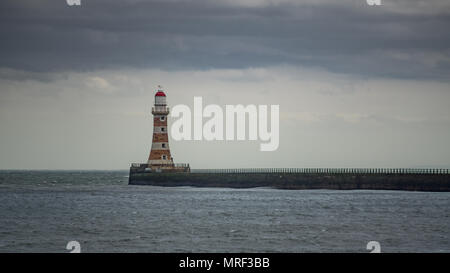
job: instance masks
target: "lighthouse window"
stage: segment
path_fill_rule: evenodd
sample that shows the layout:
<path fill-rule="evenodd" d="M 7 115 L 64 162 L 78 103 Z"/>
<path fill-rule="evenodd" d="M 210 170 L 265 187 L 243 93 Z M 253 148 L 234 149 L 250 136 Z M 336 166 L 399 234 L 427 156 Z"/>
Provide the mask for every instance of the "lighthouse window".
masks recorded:
<path fill-rule="evenodd" d="M 168 156 L 164 155 L 162 157 L 163 160 L 166 160 L 168 158 L 166 157 Z"/>
<path fill-rule="evenodd" d="M 165 121 L 165 116 L 161 116 L 160 119 L 161 121 Z"/>
<path fill-rule="evenodd" d="M 161 127 L 161 131 L 164 132 L 165 131 L 165 127 Z"/>
<path fill-rule="evenodd" d="M 162 148 L 166 148 L 166 144 L 164 143 L 162 143 Z"/>

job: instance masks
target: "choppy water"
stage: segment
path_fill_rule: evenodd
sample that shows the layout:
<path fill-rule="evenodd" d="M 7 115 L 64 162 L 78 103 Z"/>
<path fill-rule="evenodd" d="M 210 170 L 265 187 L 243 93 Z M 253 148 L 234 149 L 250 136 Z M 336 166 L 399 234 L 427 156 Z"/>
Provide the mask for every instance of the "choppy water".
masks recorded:
<path fill-rule="evenodd" d="M 127 172 L 4 172 L 0 173 L 0 252 L 68 252 L 65 248 L 68 241 L 76 240 L 80 243 L 82 252 L 367 252 L 366 243 L 373 240 L 380 242 L 382 252 L 450 252 L 450 193 L 403 192 L 399 191 L 346 191 L 312 190 L 295 191 L 266 189 L 242 189 L 134 186 L 127 185 Z"/>

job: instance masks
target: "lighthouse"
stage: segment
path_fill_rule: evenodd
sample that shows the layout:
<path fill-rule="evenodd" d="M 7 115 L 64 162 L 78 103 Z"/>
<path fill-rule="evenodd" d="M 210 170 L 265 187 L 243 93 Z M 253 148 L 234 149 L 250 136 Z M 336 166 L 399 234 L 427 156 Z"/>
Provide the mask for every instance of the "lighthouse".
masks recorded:
<path fill-rule="evenodd" d="M 169 147 L 168 138 L 168 122 L 167 117 L 169 113 L 169 109 L 167 106 L 166 95 L 163 91 L 161 86 L 158 86 L 158 89 L 155 95 L 154 106 L 152 107 L 153 123 L 153 134 L 150 154 L 146 163 L 132 163 L 130 169 L 130 175 L 134 174 L 153 173 L 159 173 L 163 172 L 168 173 L 190 173 L 190 165 L 187 163 L 180 163 L 174 164 Z"/>
<path fill-rule="evenodd" d="M 159 86 L 155 96 L 154 106 L 152 107 L 153 123 L 153 134 L 151 150 L 148 160 L 149 167 L 153 169 L 166 168 L 174 167 L 173 160 L 171 156 L 168 140 L 167 117 L 169 113 L 169 109 L 167 106 L 166 95 L 163 91 L 161 86 Z"/>

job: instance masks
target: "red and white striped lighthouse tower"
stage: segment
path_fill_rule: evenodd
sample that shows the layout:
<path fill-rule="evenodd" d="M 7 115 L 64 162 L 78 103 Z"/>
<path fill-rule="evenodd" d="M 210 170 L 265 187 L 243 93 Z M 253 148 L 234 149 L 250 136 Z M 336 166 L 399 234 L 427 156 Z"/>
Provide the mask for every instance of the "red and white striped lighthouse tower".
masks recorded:
<path fill-rule="evenodd" d="M 168 142 L 167 121 L 167 117 L 169 113 L 169 109 L 167 106 L 165 93 L 163 91 L 161 86 L 158 86 L 158 90 L 155 95 L 155 100 L 154 107 L 152 107 L 153 121 L 153 137 L 150 155 L 149 154 L 148 163 L 149 167 L 157 168 L 166 166 L 167 167 L 174 166 L 170 151 Z"/>

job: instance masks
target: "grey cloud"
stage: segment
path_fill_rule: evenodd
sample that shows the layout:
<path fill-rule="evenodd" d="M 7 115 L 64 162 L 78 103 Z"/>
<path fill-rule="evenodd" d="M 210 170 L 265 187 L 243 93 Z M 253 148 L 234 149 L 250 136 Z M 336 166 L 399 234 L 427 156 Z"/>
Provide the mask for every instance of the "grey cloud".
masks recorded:
<path fill-rule="evenodd" d="M 433 10 L 421 13 L 417 8 L 410 12 L 404 12 L 396 6 L 387 5 L 377 8 L 367 6 L 364 1 L 345 1 L 339 5 L 329 1 L 298 3 L 294 1 L 281 1 L 277 4 L 253 5 L 244 6 L 228 1 L 217 2 L 207 1 L 132 1 L 118 0 L 102 1 L 98 0 L 82 1 L 82 7 L 68 7 L 63 0 L 41 1 L 8 0 L 1 3 L 0 16 L 0 51 L 1 67 L 36 72 L 107 69 L 124 67 L 174 69 L 245 68 L 284 64 L 321 68 L 334 72 L 373 76 L 405 78 L 432 78 L 448 80 L 450 73 L 450 38 L 447 31 L 450 26 L 450 13 L 448 9 Z M 442 1 L 436 1 L 436 6 L 443 6 Z M 405 4 L 404 0 L 394 2 Z"/>

